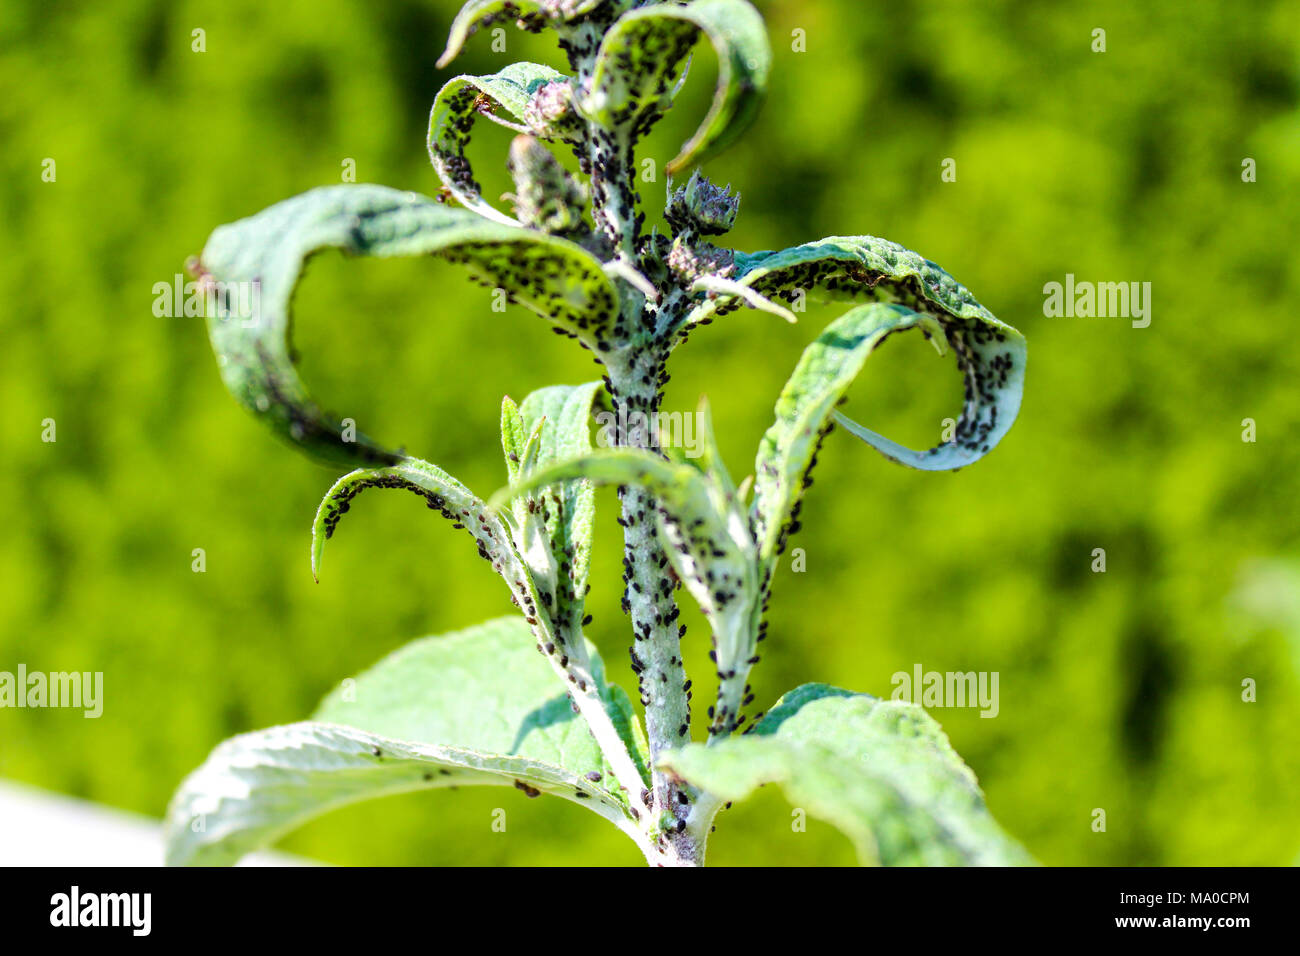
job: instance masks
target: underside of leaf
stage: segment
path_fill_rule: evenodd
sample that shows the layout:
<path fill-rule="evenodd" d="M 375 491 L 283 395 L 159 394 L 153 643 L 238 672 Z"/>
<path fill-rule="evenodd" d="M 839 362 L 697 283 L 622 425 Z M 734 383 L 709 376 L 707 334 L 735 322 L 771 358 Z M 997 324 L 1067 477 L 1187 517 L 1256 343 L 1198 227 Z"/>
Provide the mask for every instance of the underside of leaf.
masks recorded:
<path fill-rule="evenodd" d="M 526 28 L 538 28 L 548 23 L 562 30 L 566 22 L 580 19 L 607 6 L 616 12 L 630 5 L 634 0 L 469 0 L 458 13 L 452 24 L 447 45 L 435 65 L 440 69 L 448 65 L 460 51 L 470 35 L 483 27 L 500 22 L 514 22 Z"/>
<path fill-rule="evenodd" d="M 248 318 L 213 309 L 208 314 L 209 333 L 225 384 L 239 402 L 304 452 L 336 464 L 394 464 L 400 457 L 358 433 L 353 441 L 340 420 L 323 412 L 310 397 L 296 371 L 290 339 L 290 303 L 305 260 L 322 249 L 337 248 L 350 255 L 384 257 L 436 255 L 467 265 L 475 277 L 597 349 L 605 340 L 618 314 L 618 294 L 596 259 L 572 242 L 526 230 L 487 222 L 467 210 L 450 209 L 417 194 L 371 185 L 323 187 L 277 204 L 252 217 L 215 230 L 202 253 L 200 281 L 218 301 L 247 287 L 255 288 L 256 314 Z"/>
<path fill-rule="evenodd" d="M 340 520 L 360 493 L 371 488 L 396 488 L 413 492 L 424 500 L 429 508 L 468 532 L 475 540 L 481 557 L 492 562 L 497 570 L 511 544 L 509 534 L 500 521 L 488 512 L 484 503 L 458 481 L 430 463 L 408 457 L 396 466 L 376 469 L 361 469 L 344 476 L 333 485 L 322 500 L 313 523 L 312 560 L 313 575 L 318 579 L 325 542 L 333 535 Z"/>
<path fill-rule="evenodd" d="M 805 490 L 821 444 L 830 429 L 830 416 L 874 350 L 891 334 L 917 325 L 932 334 L 940 330 L 936 319 L 904 307 L 877 303 L 854 308 L 833 323 L 805 350 L 776 403 L 775 421 L 762 438 L 756 460 L 752 520 L 761 555 L 769 561 L 783 550 L 787 536 L 796 529 L 800 500 Z"/>
<path fill-rule="evenodd" d="M 684 4 L 654 4 L 636 9 L 622 16 L 606 34 L 596 58 L 590 92 L 583 105 L 584 112 L 600 124 L 617 129 L 625 124 L 638 136 L 671 99 L 673 81 L 688 58 L 689 50 L 701 33 L 709 39 L 717 54 L 719 66 L 718 84 L 712 106 L 699 129 L 666 168 L 670 175 L 727 147 L 745 131 L 756 114 L 765 91 L 771 56 L 763 19 L 747 0 L 695 0 Z"/>

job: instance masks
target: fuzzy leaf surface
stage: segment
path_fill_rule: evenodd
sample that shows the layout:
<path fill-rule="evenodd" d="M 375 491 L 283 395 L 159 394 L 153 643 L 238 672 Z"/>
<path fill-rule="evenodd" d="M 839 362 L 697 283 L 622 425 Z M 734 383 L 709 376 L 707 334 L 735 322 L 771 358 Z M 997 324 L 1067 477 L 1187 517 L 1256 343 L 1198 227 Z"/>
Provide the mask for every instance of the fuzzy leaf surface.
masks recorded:
<path fill-rule="evenodd" d="M 535 652 L 529 628 L 516 618 L 502 618 L 459 632 L 417 640 L 396 652 L 356 679 L 347 692 L 335 691 L 322 704 L 312 720 L 237 736 L 222 743 L 182 785 L 172 801 L 165 826 L 168 865 L 228 865 L 320 813 L 357 801 L 419 789 L 474 785 L 512 786 L 533 793 L 549 793 L 577 802 L 627 831 L 626 802 L 583 720 L 574 714 L 548 667 Z M 620 690 L 601 687 L 608 709 L 635 749 L 631 704 Z"/>

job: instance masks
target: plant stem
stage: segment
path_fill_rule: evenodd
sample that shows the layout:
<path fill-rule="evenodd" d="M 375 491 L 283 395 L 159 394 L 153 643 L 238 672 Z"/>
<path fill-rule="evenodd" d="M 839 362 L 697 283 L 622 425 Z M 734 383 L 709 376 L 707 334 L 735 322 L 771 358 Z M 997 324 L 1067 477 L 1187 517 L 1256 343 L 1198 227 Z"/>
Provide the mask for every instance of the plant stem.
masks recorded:
<path fill-rule="evenodd" d="M 645 709 L 652 770 L 652 808 L 663 858 L 654 862 L 696 866 L 702 861 L 703 845 L 684 829 L 692 795 L 654 766 L 660 753 L 689 741 L 690 714 L 680 647 L 674 579 L 657 532 L 657 506 L 652 496 L 634 487 L 621 487 L 621 522 L 624 528 L 624 608 L 631 618 L 634 635 L 632 654 L 637 667 L 641 699 Z M 618 426 L 616 430 L 618 445 L 659 451 L 655 431 L 645 425 L 654 422 L 662 398 L 659 385 L 662 357 L 653 345 L 634 346 L 607 363 Z"/>
<path fill-rule="evenodd" d="M 631 652 L 645 712 L 651 771 L 650 819 L 643 822 L 645 855 L 650 865 L 697 866 L 703 863 L 704 840 L 686 827 L 695 792 L 655 767 L 660 754 L 690 741 L 689 700 L 680 649 L 676 583 L 658 534 L 658 509 L 653 497 L 640 489 L 620 486 L 621 522 L 624 529 L 624 609 L 631 619 L 634 640 Z M 656 334 L 656 317 L 647 315 L 645 291 L 623 274 L 627 268 L 641 270 L 638 248 L 642 216 L 637 209 L 635 147 L 643 118 L 634 118 L 616 130 L 588 123 L 585 161 L 590 176 L 593 222 L 619 266 L 611 270 L 622 293 L 620 332 L 610 351 L 601 356 L 616 415 L 616 445 L 659 452 L 655 423 L 660 406 L 668 348 L 662 335 Z M 589 90 L 596 34 L 566 46 L 581 86 Z"/>

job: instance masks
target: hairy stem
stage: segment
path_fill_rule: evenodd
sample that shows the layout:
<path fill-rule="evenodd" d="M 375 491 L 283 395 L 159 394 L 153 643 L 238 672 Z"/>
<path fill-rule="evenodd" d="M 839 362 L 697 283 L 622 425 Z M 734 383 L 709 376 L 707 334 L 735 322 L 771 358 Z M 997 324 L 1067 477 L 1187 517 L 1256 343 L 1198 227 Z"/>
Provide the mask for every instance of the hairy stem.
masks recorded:
<path fill-rule="evenodd" d="M 678 585 L 658 536 L 658 507 L 652 496 L 637 488 L 619 487 L 625 548 L 623 609 L 631 618 L 634 640 L 630 653 L 645 711 L 652 781 L 645 796 L 651 818 L 644 822 L 646 860 L 653 865 L 697 866 L 703 863 L 704 840 L 686 827 L 695 791 L 655 768 L 659 755 L 690 740 L 689 690 L 680 653 L 679 612 L 674 593 Z M 629 117 L 629 123 L 613 129 L 589 122 L 584 163 L 590 178 L 593 223 L 613 257 L 606 269 L 622 291 L 621 313 L 612 350 L 601 356 L 616 415 L 616 445 L 658 451 L 658 434 L 653 426 L 661 403 L 668 336 L 657 334 L 655 317 L 647 313 L 646 303 L 660 298 L 644 286 L 638 247 L 644 215 L 637 208 L 635 144 L 645 125 L 644 118 Z M 598 36 L 594 34 L 567 43 L 566 51 L 583 88 L 590 86 L 592 57 Z"/>
<path fill-rule="evenodd" d="M 630 616 L 635 637 L 630 657 L 638 676 L 641 701 L 645 709 L 652 770 L 651 802 L 667 863 L 698 864 L 704 848 L 684 832 L 693 794 L 654 767 L 658 756 L 665 750 L 677 747 L 689 739 L 690 712 L 688 690 L 680 650 L 678 611 L 675 599 L 676 582 L 657 532 L 657 505 L 651 496 L 637 488 L 621 487 L 621 523 L 624 529 L 624 609 Z M 652 426 L 661 401 L 660 380 L 662 357 L 654 346 L 632 347 L 609 362 L 611 388 L 618 424 L 616 431 L 618 445 L 658 451 L 657 437 Z"/>

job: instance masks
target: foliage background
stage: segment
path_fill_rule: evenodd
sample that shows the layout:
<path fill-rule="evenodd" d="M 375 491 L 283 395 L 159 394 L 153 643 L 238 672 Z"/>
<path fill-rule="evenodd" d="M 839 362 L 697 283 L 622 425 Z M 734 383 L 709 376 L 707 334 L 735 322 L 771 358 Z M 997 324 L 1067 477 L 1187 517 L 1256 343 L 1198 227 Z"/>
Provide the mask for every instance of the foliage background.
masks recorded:
<path fill-rule="evenodd" d="M 1300 608 L 1297 488 L 1300 354 L 1297 350 L 1300 24 L 1290 3 L 776 1 L 763 3 L 776 53 L 771 95 L 752 134 L 707 169 L 745 195 L 735 246 L 776 249 L 828 234 L 883 234 L 938 261 L 1030 339 L 1029 383 L 1019 424 L 989 459 L 957 475 L 907 472 L 839 433 L 829 444 L 805 516 L 806 574 L 782 572 L 757 695 L 765 707 L 789 686 L 816 679 L 888 696 L 895 670 L 998 670 L 1002 712 L 991 721 L 972 710 L 936 711 L 1006 827 L 1047 864 L 1288 864 L 1300 853 Z M 303 717 L 330 687 L 414 636 L 466 626 L 510 607 L 492 574 L 410 496 L 370 495 L 333 545 L 322 584 L 312 584 L 307 558 L 309 520 L 334 475 L 281 448 L 223 393 L 200 320 L 153 316 L 153 283 L 170 279 L 214 227 L 316 185 L 339 181 L 343 159 L 355 158 L 359 178 L 432 193 L 438 186 L 422 147 L 429 104 L 446 77 L 528 58 L 564 66 L 550 39 L 508 31 L 509 53 L 495 54 L 481 33 L 451 71 L 435 71 L 453 0 L 46 2 L 0 6 L 0 276 L 6 305 L 0 312 L 0 493 L 8 504 L 0 544 L 0 670 L 104 670 L 105 716 L 92 722 L 73 711 L 0 710 L 0 775 L 158 816 L 177 782 L 225 735 Z M 305 376 L 320 397 L 382 439 L 434 460 L 486 495 L 503 481 L 495 429 L 501 395 L 596 377 L 588 356 L 519 309 L 502 315 L 450 265 L 425 262 L 348 262 L 319 258 L 297 300 Z M 497 789 L 394 798 L 337 812 L 285 840 L 284 847 L 337 863 L 637 864 L 633 846 L 574 806 Z M 688 409 L 707 391 L 732 471 L 744 473 L 783 379 L 831 313 L 812 310 L 793 328 L 765 314 L 739 313 L 697 335 L 675 358 L 669 408 Z M 920 447 L 959 406 L 959 380 L 916 336 L 877 355 L 852 395 L 851 414 Z M 792 834 L 788 805 L 774 792 L 722 815 L 710 858 L 717 863 L 848 863 L 848 845 L 821 823 Z M 1080 279 L 1152 282 L 1153 323 L 1042 317 L 1042 285 L 1070 271 Z M 611 494 L 603 493 L 592 634 L 624 678 L 627 639 L 616 587 L 620 555 Z M 705 110 L 715 63 L 702 46 L 682 106 L 642 148 L 662 166 Z M 504 191 L 504 134 L 482 132 L 475 151 L 488 196 Z M 707 675 L 703 626 L 688 637 L 688 665 Z M 490 811 L 507 807 L 508 833 L 491 833 Z M 42 418 L 57 419 L 58 443 L 39 441 Z M 1241 182 L 1242 158 L 1258 161 L 1258 183 Z M 957 159 L 957 182 L 940 182 L 942 158 Z M 1258 703 L 1240 701 L 1244 677 L 1258 681 Z M 1093 28 L 1107 29 L 1108 52 L 1090 51 Z M 1107 573 L 1089 571 L 1095 547 L 1107 549 Z M 207 549 L 207 573 L 190 571 L 194 547 Z M 190 52 L 193 28 L 206 29 L 207 53 Z M 41 182 L 43 158 L 57 160 L 57 183 Z M 1242 442 L 1242 419 L 1257 421 L 1258 442 Z M 1107 832 L 1091 831 L 1093 808 L 1107 810 Z M 791 51 L 793 29 L 806 30 L 808 53 Z"/>

